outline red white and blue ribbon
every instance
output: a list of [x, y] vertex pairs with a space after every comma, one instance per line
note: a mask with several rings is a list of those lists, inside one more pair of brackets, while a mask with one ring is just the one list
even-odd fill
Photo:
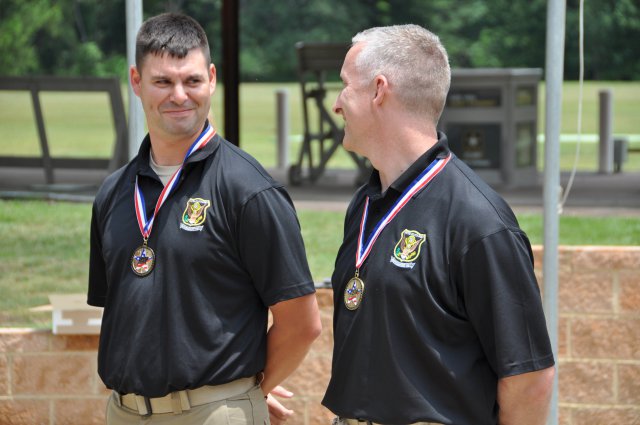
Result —
[[441, 171], [451, 158], [451, 153], [447, 157], [434, 160], [405, 190], [393, 206], [375, 226], [366, 244], [364, 244], [364, 235], [369, 207], [369, 197], [366, 198], [365, 204], [360, 226], [356, 256], [356, 269], [358, 271], [370, 253], [375, 242], [383, 230], [409, 201], [415, 194], [429, 184], [434, 177]]
[[193, 143], [188, 150], [181, 166], [176, 170], [167, 183], [161, 193], [158, 199], [153, 214], [148, 220], [146, 214], [146, 210], [144, 197], [138, 183], [138, 176], [136, 176], [134, 199], [136, 215], [140, 230], [145, 243], [151, 233], [155, 217], [159, 210], [176, 186], [186, 161], [191, 155], [203, 147], [212, 139], [215, 134], [213, 127], [209, 124], [207, 127]]

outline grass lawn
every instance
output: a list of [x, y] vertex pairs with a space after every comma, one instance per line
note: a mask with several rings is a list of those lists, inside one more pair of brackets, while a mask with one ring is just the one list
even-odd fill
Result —
[[[50, 149], [53, 156], [92, 157], [107, 157], [112, 153], [115, 136], [113, 130], [107, 95], [102, 93], [76, 93], [42, 92], [41, 97]], [[269, 168], [276, 164], [276, 90], [285, 89], [289, 92], [290, 130], [291, 137], [290, 158], [294, 162], [299, 150], [299, 138], [303, 131], [300, 86], [296, 83], [242, 83], [240, 91], [241, 146]], [[40, 150], [29, 92], [0, 91], [0, 156], [7, 155], [12, 156], [39, 155]], [[640, 82], [586, 82], [584, 90], [583, 134], [598, 134], [598, 91], [609, 88], [613, 93], [614, 133], [640, 135], [640, 122], [637, 117], [640, 106]], [[566, 82], [563, 87], [563, 111], [561, 129], [562, 134], [575, 134], [577, 130], [577, 109], [578, 85], [574, 82]], [[592, 142], [582, 142], [579, 170], [588, 171], [597, 171], [597, 144]], [[217, 127], [224, 131], [221, 127], [224, 121], [222, 104], [224, 88], [220, 84], [212, 100], [212, 109]], [[562, 170], [569, 170], [573, 166], [575, 143], [567, 142], [561, 144], [560, 166]], [[329, 167], [354, 167], [354, 162], [340, 149], [332, 158]], [[538, 133], [544, 133], [544, 84], [540, 84], [539, 119]], [[640, 171], [640, 154], [631, 154], [624, 170]], [[332, 84], [325, 103], [329, 108], [335, 99], [339, 85]], [[539, 143], [539, 165], [542, 171], [545, 144]], [[632, 142], [632, 147], [640, 149], [640, 140]], [[126, 102], [127, 90], [124, 86], [122, 92]]]
[[[48, 293], [86, 293], [88, 266], [89, 225], [91, 210], [91, 204], [37, 201], [16, 201], [0, 200], [0, 295], [0, 326], [23, 326], [50, 327], [51, 313], [31, 310], [36, 307], [48, 304]], [[637, 245], [640, 240], [640, 218], [608, 217], [571, 217], [561, 216], [560, 221], [560, 245]], [[313, 277], [317, 282], [331, 276], [335, 256], [342, 239], [343, 212], [321, 212], [302, 210], [299, 215], [308, 258]], [[541, 215], [533, 214], [518, 215], [521, 226], [528, 234], [533, 244], [541, 244], [543, 228]]]

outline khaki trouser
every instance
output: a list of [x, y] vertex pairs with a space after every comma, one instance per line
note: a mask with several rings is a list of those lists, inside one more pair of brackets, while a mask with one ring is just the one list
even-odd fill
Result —
[[[190, 425], [269, 425], [269, 415], [265, 399], [260, 386], [252, 383], [250, 389], [239, 387], [236, 380], [232, 383], [213, 387], [203, 387], [205, 391], [198, 389], [193, 392], [183, 391], [173, 393], [163, 398], [145, 400], [141, 397], [132, 395], [122, 396], [114, 392], [109, 399], [107, 406], [106, 419], [107, 425], [167, 425], [171, 424]], [[229, 384], [232, 389], [243, 389], [238, 394], [229, 394]], [[154, 408], [164, 413], [153, 413]], [[215, 389], [220, 387], [224, 387], [219, 392]], [[152, 412], [148, 412], [148, 406]], [[172, 411], [166, 412], [167, 408]]]
[[[332, 425], [381, 425], [367, 420], [363, 420], [344, 418], [337, 417], [332, 420]], [[442, 425], [437, 423], [431, 422], [416, 422], [418, 423], [408, 424], [409, 425]]]

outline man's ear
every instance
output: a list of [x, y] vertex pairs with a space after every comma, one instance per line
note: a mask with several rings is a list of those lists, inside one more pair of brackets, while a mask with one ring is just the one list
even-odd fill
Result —
[[135, 65], [131, 65], [133, 66], [130, 66], [129, 73], [130, 83], [135, 94], [139, 97], [141, 88], [140, 89], [141, 76], [137, 69]]
[[381, 105], [385, 99], [389, 94], [389, 83], [387, 79], [384, 75], [379, 75], [374, 78], [373, 82], [375, 85], [375, 94], [373, 99], [373, 103], [377, 105]]
[[216, 87], [216, 82], [217, 74], [216, 69], [214, 64], [212, 63], [209, 68], [209, 78], [210, 92], [210, 96], [214, 94]]

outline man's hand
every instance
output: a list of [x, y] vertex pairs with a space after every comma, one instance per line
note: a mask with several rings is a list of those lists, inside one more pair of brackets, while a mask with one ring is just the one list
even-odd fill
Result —
[[279, 402], [274, 396], [290, 399], [294, 394], [280, 386], [276, 386], [267, 396], [266, 400], [270, 417], [270, 421], [272, 425], [279, 425], [284, 423], [293, 415], [294, 411], [288, 409]]

